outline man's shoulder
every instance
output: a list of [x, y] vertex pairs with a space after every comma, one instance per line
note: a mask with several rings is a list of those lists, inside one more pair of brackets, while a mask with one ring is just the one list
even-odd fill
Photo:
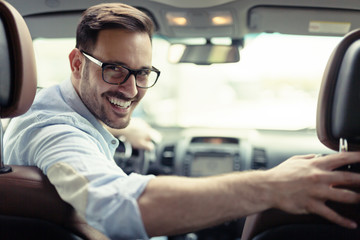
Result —
[[43, 128], [48, 126], [57, 125], [62, 125], [71, 126], [78, 129], [85, 129], [89, 128], [89, 122], [85, 118], [75, 111], [74, 111], [72, 107], [68, 105], [64, 98], [59, 85], [55, 85], [50, 87], [39, 90], [31, 107], [26, 113], [11, 120], [8, 127], [12, 134], [19, 134], [25, 131], [30, 132], [36, 129]]
[[62, 97], [61, 94], [60, 87], [57, 85], [55, 85], [48, 88], [40, 89], [39, 89], [36, 95], [33, 103], [31, 107], [32, 110], [42, 110], [51, 109], [55, 110], [56, 109], [60, 106], [65, 104], [65, 102]]
[[48, 108], [31, 108], [27, 113], [21, 116], [15, 118], [10, 121], [8, 128], [10, 129], [12, 128], [15, 132], [19, 132], [24, 130], [28, 131], [32, 131], [36, 129], [44, 128], [50, 126], [59, 126], [64, 129], [64, 128], [77, 129], [87, 132], [93, 128], [92, 124], [86, 119], [77, 113], [73, 111], [67, 110], [62, 110], [64, 111]]
[[29, 119], [30, 122], [41, 124], [40, 123], [47, 125], [52, 123], [56, 124], [56, 122], [61, 123], [70, 123], [78, 122], [79, 118], [81, 122], [82, 117], [74, 111], [72, 107], [68, 105], [63, 96], [60, 85], [55, 85], [50, 87], [39, 90], [31, 107], [27, 113], [19, 117], [19, 119], [25, 120]]

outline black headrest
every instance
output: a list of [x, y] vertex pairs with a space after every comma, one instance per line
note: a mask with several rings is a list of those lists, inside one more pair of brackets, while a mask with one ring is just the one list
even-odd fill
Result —
[[360, 29], [348, 33], [334, 50], [329, 60], [324, 74], [319, 96], [317, 115], [317, 132], [319, 140], [328, 147], [334, 150], [338, 150], [340, 138], [347, 140], [349, 150], [360, 150], [360, 59]]

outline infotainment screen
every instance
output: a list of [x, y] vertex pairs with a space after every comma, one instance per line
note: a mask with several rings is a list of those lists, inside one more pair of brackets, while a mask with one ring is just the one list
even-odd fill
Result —
[[190, 166], [191, 172], [191, 176], [197, 177], [200, 176], [207, 176], [221, 174], [231, 172], [233, 171], [233, 156], [229, 155], [218, 156], [216, 155], [195, 155], [192, 161], [191, 168]]

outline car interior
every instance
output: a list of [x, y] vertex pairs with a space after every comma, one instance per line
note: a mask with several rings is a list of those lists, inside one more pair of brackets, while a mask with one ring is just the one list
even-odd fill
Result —
[[[139, 112], [162, 136], [162, 140], [153, 140], [157, 148], [151, 152], [132, 148], [126, 140], [120, 138], [120, 145], [114, 159], [126, 173], [136, 172], [158, 175], [177, 175], [193, 177], [214, 175], [229, 172], [272, 168], [293, 155], [311, 153], [328, 154], [340, 151], [358, 151], [360, 147], [360, 113], [357, 107], [360, 71], [360, 5], [349, 0], [291, 2], [280, 0], [265, 1], [217, 0], [202, 1], [188, 0], [179, 1], [163, 0], [122, 1], [137, 7], [151, 16], [155, 23], [154, 52], [163, 48], [165, 41], [168, 52], [154, 55], [155, 64], [162, 65], [162, 78], [145, 101]], [[0, 205], [0, 228], [3, 239], [107, 239], [104, 235], [87, 225], [68, 204], [61, 200], [55, 189], [37, 167], [5, 166], [3, 160], [2, 136], [6, 128], [6, 122], [26, 112], [31, 105], [37, 90], [55, 83], [45, 83], [43, 79], [51, 78], [42, 72], [43, 61], [37, 48], [43, 48], [48, 55], [45, 39], [52, 43], [50, 50], [62, 49], [56, 39], [63, 39], [73, 45], [76, 24], [82, 11], [98, 1], [73, 1], [57, 0], [35, 1], [31, 4], [24, 0], [0, 0], [0, 114], [1, 118]], [[211, 66], [217, 74], [225, 79], [242, 74], [236, 62], [246, 63], [246, 51], [263, 38], [266, 43], [266, 50], [277, 47], [268, 34], [280, 42], [281, 33], [286, 38], [300, 36], [300, 44], [305, 43], [303, 36], [315, 36], [325, 41], [329, 37], [331, 54], [326, 54], [324, 67], [316, 60], [312, 62], [321, 74], [318, 86], [311, 90], [315, 103], [306, 98], [301, 103], [311, 103], [315, 110], [298, 114], [290, 112], [289, 108], [271, 111], [248, 120], [246, 115], [258, 113], [257, 104], [275, 103], [269, 90], [272, 84], [283, 83], [283, 79], [272, 79], [271, 83], [226, 80], [227, 88], [209, 81], [210, 77], [204, 74]], [[194, 239], [240, 239], [244, 240], [289, 239], [360, 239], [360, 230], [349, 230], [330, 223], [316, 215], [291, 215], [275, 209], [270, 210], [196, 232], [167, 237], [171, 240]], [[359, 205], [344, 205], [328, 202], [333, 208], [359, 223]], [[276, 92], [291, 99], [306, 95], [288, 84]], [[300, 125], [293, 119], [313, 112], [314, 127], [310, 124]], [[270, 64], [272, 56], [251, 70], [256, 73], [267, 64], [274, 68], [279, 66]], [[261, 102], [252, 103], [243, 110], [240, 106], [245, 105], [244, 99], [253, 99], [260, 94]], [[346, 165], [338, 171], [359, 171], [359, 165]], [[211, 96], [196, 95], [205, 84], [213, 87], [206, 90]], [[189, 77], [195, 70], [208, 82]], [[301, 86], [296, 80], [292, 82], [296, 87], [308, 89], [310, 80]], [[273, 117], [277, 125], [269, 127], [259, 120], [270, 121]], [[59, 71], [66, 72], [59, 66], [56, 55], [51, 62]], [[263, 49], [256, 57], [255, 62], [269, 54]], [[308, 71], [288, 59], [284, 60], [302, 71]], [[170, 74], [171, 70], [183, 78], [181, 83]], [[259, 85], [266, 85], [267, 92], [257, 92]], [[312, 48], [305, 61], [311, 62], [311, 54], [317, 50]], [[295, 118], [284, 118], [279, 112], [286, 112]], [[291, 107], [298, 111], [303, 110], [302, 104]], [[294, 55], [298, 45], [291, 45], [290, 50]], [[244, 121], [244, 125], [238, 126], [233, 123]], [[214, 22], [209, 24], [207, 19], [219, 19]], [[260, 109], [265, 111], [270, 106], [266, 105]], [[222, 125], [212, 120], [217, 117]], [[242, 95], [240, 101], [233, 96]], [[218, 117], [214, 114], [217, 110], [221, 113]], [[209, 109], [210, 113], [198, 109]], [[358, 191], [358, 186], [352, 186], [354, 190]], [[169, 95], [179, 97], [174, 100]]]
[[[358, 66], [360, 58], [359, 45], [360, 30], [355, 30], [345, 36], [338, 46], [334, 49], [324, 73], [322, 84], [319, 95], [317, 118], [317, 133], [320, 140], [323, 144], [336, 151], [354, 151], [359, 150], [358, 130], [356, 125], [357, 113], [357, 108], [355, 99], [359, 90], [356, 82], [359, 76]], [[250, 216], [246, 220], [242, 240], [255, 239], [357, 239], [360, 237], [360, 230], [348, 230], [327, 222], [323, 219], [314, 215], [306, 215], [300, 216], [287, 214], [278, 210], [268, 210], [268, 211]], [[360, 219], [358, 213], [360, 205], [351, 205], [328, 202], [328, 205], [345, 216], [359, 223]], [[343, 167], [337, 170], [359, 172], [359, 164], [354, 164]], [[350, 189], [359, 192], [359, 186], [351, 186]]]

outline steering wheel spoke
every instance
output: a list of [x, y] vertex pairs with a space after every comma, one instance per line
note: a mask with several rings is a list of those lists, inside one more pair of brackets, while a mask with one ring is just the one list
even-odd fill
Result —
[[119, 145], [115, 152], [114, 159], [116, 163], [126, 174], [135, 173], [143, 174], [147, 174], [151, 163], [156, 161], [156, 150], [149, 151], [142, 149], [137, 149], [133, 148], [129, 141], [127, 141], [125, 137], [121, 136], [119, 139]]

